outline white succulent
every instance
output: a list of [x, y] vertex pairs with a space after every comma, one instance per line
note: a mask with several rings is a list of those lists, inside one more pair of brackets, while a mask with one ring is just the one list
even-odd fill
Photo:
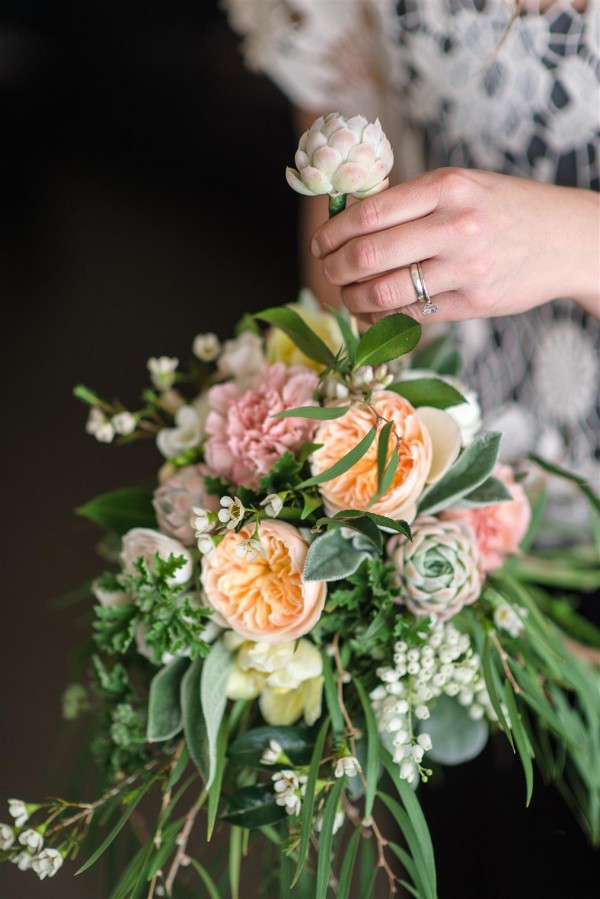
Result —
[[296, 169], [287, 167], [285, 177], [292, 188], [303, 195], [348, 194], [360, 199], [373, 195], [387, 188], [389, 181], [388, 176], [393, 165], [393, 151], [378, 119], [372, 124], [363, 116], [359, 115], [347, 118], [338, 113], [331, 113], [317, 119], [301, 137], [295, 157]]

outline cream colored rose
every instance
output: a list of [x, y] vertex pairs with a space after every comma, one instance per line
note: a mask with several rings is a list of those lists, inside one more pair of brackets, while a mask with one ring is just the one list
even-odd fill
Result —
[[304, 582], [302, 573], [309, 546], [295, 528], [286, 523], [272, 520], [265, 520], [259, 523], [258, 535], [263, 552], [251, 560], [235, 551], [242, 542], [254, 538], [255, 525], [247, 525], [237, 533], [230, 531], [203, 562], [202, 583], [207, 600], [225, 625], [247, 639], [276, 643], [295, 639], [308, 633], [318, 620], [325, 604], [326, 584], [321, 582]]
[[240, 644], [238, 636], [230, 632], [224, 636], [225, 643], [231, 651], [237, 650], [226, 692], [229, 699], [259, 699], [260, 710], [268, 724], [280, 726], [293, 724], [303, 715], [306, 723], [310, 726], [320, 717], [323, 684], [321, 655], [312, 643], [305, 639], [275, 644], [244, 641]]
[[[311, 464], [313, 475], [320, 474], [341, 459], [362, 440], [375, 423], [377, 414], [387, 421], [393, 421], [398, 439], [399, 464], [391, 486], [376, 503], [369, 507], [369, 503], [377, 488], [377, 460], [378, 440], [377, 436], [367, 453], [346, 473], [319, 486], [327, 513], [331, 515], [343, 510], [367, 510], [395, 519], [413, 520], [416, 514], [417, 502], [427, 484], [439, 479], [456, 458], [460, 450], [461, 440], [459, 426], [442, 410], [426, 407], [415, 410], [407, 400], [392, 391], [383, 390], [373, 395], [369, 408], [365, 405], [354, 406], [339, 419], [322, 423], [313, 439], [324, 446], [313, 454]], [[388, 447], [388, 461], [396, 444], [392, 437]]]

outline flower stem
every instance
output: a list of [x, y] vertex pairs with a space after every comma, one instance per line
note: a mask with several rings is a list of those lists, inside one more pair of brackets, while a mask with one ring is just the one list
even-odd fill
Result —
[[345, 209], [347, 200], [347, 194], [343, 193], [339, 193], [341, 194], [329, 195], [329, 218], [333, 217]]

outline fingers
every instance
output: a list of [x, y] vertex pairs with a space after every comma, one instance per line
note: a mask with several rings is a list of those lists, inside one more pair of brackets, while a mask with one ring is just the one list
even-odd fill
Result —
[[328, 281], [334, 285], [343, 286], [399, 268], [408, 266], [413, 262], [434, 257], [440, 252], [443, 242], [443, 223], [439, 217], [432, 215], [373, 234], [351, 239], [336, 251], [327, 256], [323, 263], [323, 272]]
[[[342, 287], [341, 293], [344, 304], [352, 314], [359, 316], [371, 313], [386, 314], [416, 302], [416, 294], [409, 267], [402, 267], [372, 279]], [[428, 291], [431, 297], [451, 291], [458, 286], [453, 281], [448, 266], [436, 259], [429, 259], [422, 263], [423, 277]]]
[[419, 302], [413, 302], [404, 306], [400, 310], [394, 309], [387, 312], [380, 312], [360, 314], [356, 317], [360, 325], [367, 327], [395, 311], [400, 311], [404, 314], [409, 315], [423, 325], [448, 322], [460, 321], [472, 318], [472, 311], [462, 295], [457, 291], [448, 291], [432, 297], [432, 300], [439, 309], [435, 314], [423, 315], [424, 304]]
[[353, 238], [387, 229], [417, 219], [425, 217], [437, 208], [440, 196], [440, 178], [436, 172], [431, 172], [354, 204], [338, 215], [326, 222], [315, 232], [311, 245], [311, 252], [316, 256], [321, 258], [335, 251]]

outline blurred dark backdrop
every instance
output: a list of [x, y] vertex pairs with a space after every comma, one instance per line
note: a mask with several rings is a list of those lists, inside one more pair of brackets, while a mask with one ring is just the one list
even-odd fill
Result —
[[[144, 382], [146, 358], [162, 353], [187, 358], [194, 334], [211, 329], [227, 337], [240, 313], [294, 300], [297, 291], [296, 198], [286, 187], [282, 170], [296, 148], [287, 104], [271, 84], [244, 71], [235, 39], [213, 0], [195, 3], [122, 0], [61, 5], [45, 0], [5, 0], [0, 15], [0, 285], [3, 315], [4, 452], [2, 598], [0, 797], [38, 798], [64, 789], [77, 756], [77, 742], [66, 740], [60, 722], [60, 694], [73, 673], [72, 656], [86, 631], [85, 605], [51, 611], [49, 601], [98, 573], [103, 564], [93, 555], [97, 529], [72, 514], [73, 507], [101, 492], [153, 477], [160, 460], [151, 444], [118, 449], [100, 445], [84, 433], [85, 411], [70, 394], [78, 381], [133, 405]], [[554, 793], [538, 783], [531, 810], [525, 811], [521, 771], [499, 742], [468, 768], [447, 771], [444, 784], [423, 794], [438, 852], [442, 899], [538, 899], [591, 899], [598, 895], [597, 858]], [[33, 874], [0, 868], [0, 899], [106, 899], [106, 889], [95, 869], [75, 881], [68, 867], [54, 880], [39, 883]]]

